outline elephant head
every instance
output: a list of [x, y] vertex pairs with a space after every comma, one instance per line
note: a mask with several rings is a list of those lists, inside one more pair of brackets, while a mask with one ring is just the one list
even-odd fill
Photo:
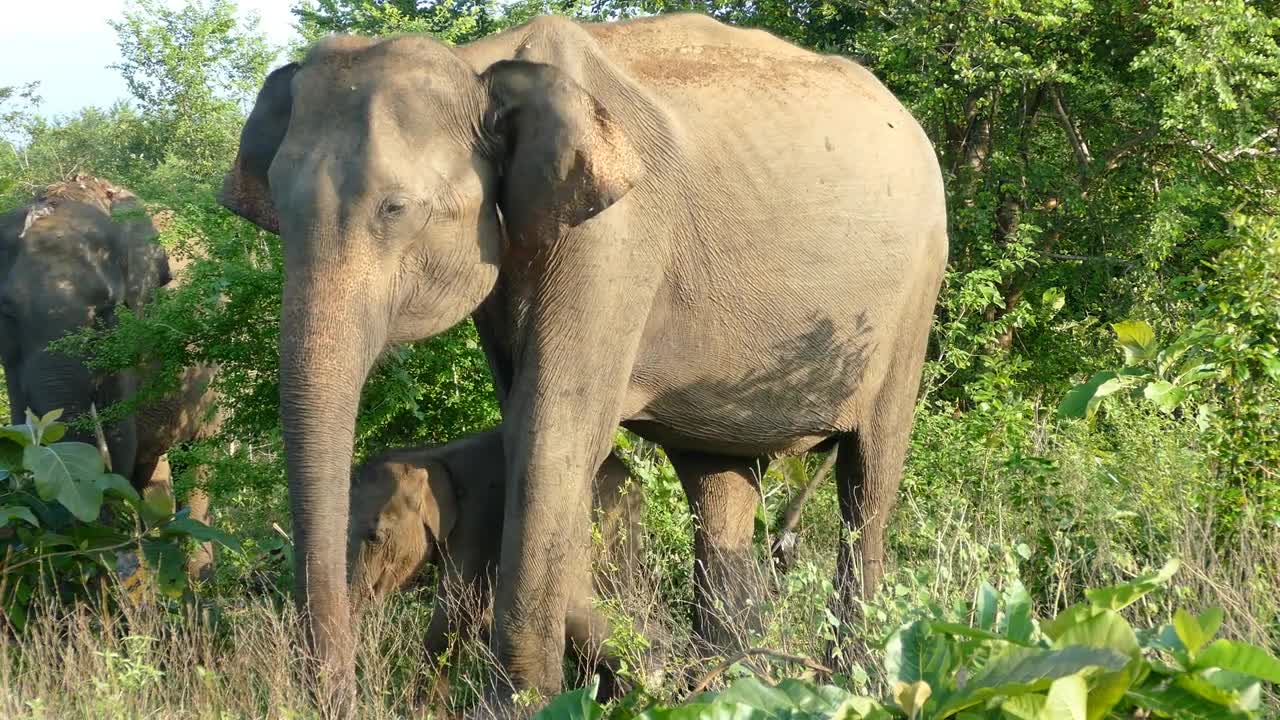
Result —
[[358, 605], [368, 600], [377, 600], [404, 586], [433, 556], [438, 545], [447, 539], [457, 520], [458, 508], [454, 485], [448, 469], [440, 463], [394, 451], [363, 465], [352, 474], [350, 516], [348, 535], [348, 564], [353, 601]]
[[477, 73], [456, 51], [426, 37], [407, 36], [381, 41], [349, 37], [329, 38], [313, 48], [303, 62], [282, 67], [267, 77], [243, 130], [238, 155], [223, 185], [222, 204], [282, 239], [285, 267], [280, 348], [282, 416], [296, 548], [296, 596], [310, 618], [309, 636], [318, 657], [348, 685], [353, 670], [344, 546], [354, 425], [362, 387], [373, 362], [389, 343], [425, 338], [448, 329], [472, 313], [494, 288], [500, 269], [527, 267], [531, 257], [553, 255], [552, 241], [564, 230], [594, 217], [623, 197], [638, 179], [639, 162], [622, 130], [598, 99], [556, 67], [523, 61], [500, 61]]
[[[47, 187], [30, 204], [0, 216], [0, 358], [4, 368], [13, 422], [20, 422], [27, 407], [40, 414], [59, 407], [70, 420], [96, 407], [101, 409], [136, 392], [136, 380], [132, 372], [99, 373], [80, 360], [48, 349], [49, 343], [84, 326], [112, 327], [117, 309], [124, 306], [138, 313], [152, 290], [169, 282], [168, 258], [154, 241], [157, 232], [132, 194], [97, 178], [82, 176]], [[129, 418], [103, 429], [114, 472], [131, 476], [138, 442], [134, 420]], [[93, 432], [72, 432], [69, 438], [94, 443]]]

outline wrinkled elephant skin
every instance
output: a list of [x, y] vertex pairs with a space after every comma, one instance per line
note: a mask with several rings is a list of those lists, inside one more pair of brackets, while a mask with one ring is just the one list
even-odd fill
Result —
[[[726, 512], [768, 457], [838, 445], [837, 482], [843, 523], [857, 543], [842, 543], [835, 581], [845, 601], [876, 587], [882, 572], [884, 527], [896, 497], [931, 320], [948, 252], [944, 192], [937, 158], [921, 127], [877, 79], [852, 61], [810, 53], [760, 31], [736, 28], [696, 15], [671, 15], [602, 25], [547, 17], [455, 49], [425, 37], [327, 39], [265, 80], [221, 196], [230, 209], [281, 235], [286, 268], [281, 337], [282, 414], [297, 552], [297, 596], [309, 614], [309, 636], [337, 699], [349, 698], [353, 668], [344, 548], [353, 429], [362, 385], [375, 359], [388, 344], [428, 337], [475, 316], [503, 401], [507, 499], [496, 597], [495, 649], [515, 688], [559, 689], [571, 588], [586, 584], [591, 479], [620, 423], [672, 450], [682, 481], [712, 477], [716, 493], [693, 501], [707, 524], [740, 535], [742, 520]], [[731, 538], [707, 554], [742, 555], [742, 540]]]

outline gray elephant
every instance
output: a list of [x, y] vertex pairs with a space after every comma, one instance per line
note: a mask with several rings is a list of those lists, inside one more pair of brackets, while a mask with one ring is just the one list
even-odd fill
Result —
[[[297, 592], [331, 700], [349, 703], [353, 668], [344, 544], [353, 427], [362, 384], [387, 345], [436, 335], [473, 315], [503, 400], [507, 503], [495, 601], [495, 649], [514, 688], [560, 689], [566, 625], [577, 620], [569, 588], [586, 585], [591, 481], [619, 423], [664, 447], [687, 488], [701, 488], [698, 519], [720, 546], [698, 549], [704, 557], [749, 555], [754, 471], [776, 456], [839, 447], [836, 480], [845, 535], [835, 570], [842, 615], [882, 579], [884, 530], [896, 499], [932, 317], [948, 254], [944, 189], [935, 150], [914, 118], [871, 73], [847, 59], [814, 54], [761, 31], [730, 27], [703, 16], [678, 14], [599, 25], [546, 17], [457, 48], [417, 35], [382, 40], [332, 36], [267, 78], [248, 119], [220, 201], [232, 211], [281, 236], [286, 271], [280, 348], [282, 417], [297, 553]], [[698, 577], [702, 591], [715, 584], [709, 570]]]
[[[503, 523], [506, 479], [501, 427], [467, 436], [436, 448], [408, 448], [385, 451], [363, 464], [352, 475], [348, 536], [348, 566], [355, 609], [407, 585], [428, 562], [438, 567], [436, 601], [424, 648], [434, 658], [451, 649], [450, 636], [488, 628], [483, 614], [498, 565]], [[592, 487], [593, 507], [601, 534], [594, 553], [594, 587], [579, 587], [570, 601], [584, 610], [576, 616], [583, 621], [566, 625], [566, 645], [584, 670], [595, 670], [602, 680], [597, 696], [603, 701], [617, 696], [622, 687], [618, 673], [618, 659], [606, 643], [609, 623], [591, 607], [595, 596], [618, 596], [639, 570], [638, 546], [643, 538], [640, 491], [627, 492], [628, 469], [613, 457], [599, 472]], [[442, 673], [433, 687], [431, 702], [448, 703], [448, 680]]]
[[[93, 325], [110, 327], [120, 306], [139, 314], [155, 289], [171, 282], [169, 258], [156, 242], [157, 232], [135, 195], [102, 179], [80, 175], [38, 191], [31, 203], [0, 215], [0, 347], [13, 423], [21, 422], [27, 407], [40, 414], [59, 407], [68, 421], [135, 395], [139, 385], [139, 370], [107, 374], [95, 372], [80, 360], [48, 349], [49, 343], [77, 329]], [[166, 453], [176, 443], [205, 436], [217, 430], [218, 418], [210, 414], [214, 396], [208, 386], [214, 372], [209, 367], [188, 368], [177, 393], [140, 408], [137, 413], [104, 427], [105, 450], [113, 471], [129, 479], [138, 491], [171, 482]], [[212, 548], [206, 545], [192, 557], [187, 570], [194, 575], [207, 575], [212, 559]], [[207, 519], [208, 499], [198, 491], [189, 498], [193, 518]], [[67, 438], [97, 445], [94, 433], [72, 430]]]

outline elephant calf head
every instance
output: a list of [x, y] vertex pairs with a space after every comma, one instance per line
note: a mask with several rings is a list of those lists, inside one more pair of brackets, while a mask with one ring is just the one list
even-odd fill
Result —
[[458, 510], [453, 482], [445, 466], [412, 451], [391, 451], [361, 466], [353, 475], [349, 521], [348, 566], [353, 597], [359, 601], [377, 600], [402, 587], [434, 556], [436, 547], [448, 537], [457, 520]]

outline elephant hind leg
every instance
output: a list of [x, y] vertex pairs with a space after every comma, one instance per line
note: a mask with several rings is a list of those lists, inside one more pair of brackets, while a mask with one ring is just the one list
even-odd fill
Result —
[[836, 601], [835, 614], [841, 621], [840, 635], [846, 635], [858, 613], [859, 600], [873, 597], [882, 580], [884, 572], [886, 529], [896, 502], [910, 437], [917, 382], [888, 384], [878, 400], [876, 413], [852, 432], [842, 436], [838, 445], [835, 474], [843, 530], [839, 545], [835, 579]]
[[678, 450], [667, 450], [668, 455], [684, 487], [695, 522], [695, 578], [694, 634], [712, 653], [725, 654], [742, 649], [760, 629], [759, 607], [764, 595], [764, 577], [755, 559], [753, 539], [756, 511], [760, 498], [758, 478], [767, 470], [768, 459], [752, 459]]

